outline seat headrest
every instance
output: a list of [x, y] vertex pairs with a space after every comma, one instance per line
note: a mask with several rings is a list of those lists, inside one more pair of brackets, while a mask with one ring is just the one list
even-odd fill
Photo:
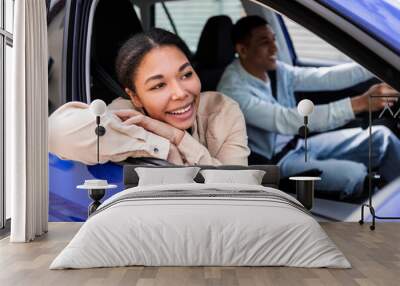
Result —
[[143, 31], [141, 23], [130, 0], [121, 0], [117, 1], [107, 0], [100, 0], [95, 10], [92, 40], [92, 47], [91, 56], [92, 60], [91, 67], [91, 72], [93, 76], [93, 80], [91, 90], [91, 99], [101, 99], [108, 104], [117, 97], [122, 96], [127, 96], [118, 82], [115, 70], [115, 61], [120, 48], [126, 40], [135, 34]]
[[143, 31], [140, 20], [139, 20], [131, 3], [130, 0], [121, 0], [117, 1], [103, 0], [97, 4], [95, 15], [93, 34], [93, 41], [94, 55], [98, 62], [113, 78], [115, 75], [114, 69], [115, 61], [119, 49], [126, 40], [133, 35]]
[[203, 68], [223, 68], [233, 60], [235, 52], [231, 37], [231, 33], [233, 25], [232, 20], [227, 15], [217, 15], [209, 18], [202, 31], [198, 45], [195, 59], [199, 66]]

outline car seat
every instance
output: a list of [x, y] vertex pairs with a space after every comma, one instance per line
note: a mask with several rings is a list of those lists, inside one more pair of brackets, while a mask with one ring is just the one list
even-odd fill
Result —
[[97, 4], [94, 18], [93, 29], [91, 53], [91, 72], [92, 76], [91, 91], [91, 100], [98, 99], [102, 99], [108, 104], [114, 99], [120, 96], [127, 97], [123, 89], [118, 82], [114, 67], [117, 54], [119, 49], [126, 40], [133, 35], [143, 31], [141, 23], [130, 0], [121, 0], [117, 1], [103, 0]]
[[202, 87], [202, 91], [212, 90], [216, 90], [217, 85], [227, 65], [231, 63], [235, 56], [234, 48], [231, 37], [231, 33], [233, 25], [232, 20], [227, 15], [217, 15], [209, 18], [206, 23], [202, 31], [198, 44], [197, 50], [194, 59], [194, 67], [201, 81]]

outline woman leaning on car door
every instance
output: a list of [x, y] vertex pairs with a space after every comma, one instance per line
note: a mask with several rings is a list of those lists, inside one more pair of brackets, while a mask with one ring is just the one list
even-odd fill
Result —
[[[116, 62], [116, 70], [119, 81], [124, 88], [129, 100], [119, 97], [108, 105], [106, 114], [101, 119], [102, 124], [106, 129], [106, 134], [100, 138], [100, 163], [122, 161], [130, 157], [153, 157], [167, 160], [172, 163], [185, 165], [204, 164], [216, 165], [225, 164], [247, 165], [249, 151], [244, 117], [237, 103], [219, 92], [208, 92], [200, 93], [201, 87], [200, 81], [188, 59], [190, 54], [181, 38], [165, 30], [155, 28], [145, 33], [138, 34], [126, 41], [119, 51]], [[69, 102], [57, 109], [49, 118], [49, 151], [64, 159], [79, 161], [88, 164], [97, 164], [95, 125], [95, 118], [89, 109], [89, 105], [81, 102]]]

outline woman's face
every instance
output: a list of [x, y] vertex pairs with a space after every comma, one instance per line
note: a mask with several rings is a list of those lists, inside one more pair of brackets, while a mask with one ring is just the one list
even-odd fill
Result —
[[173, 46], [161, 46], [153, 49], [145, 55], [136, 72], [135, 78], [132, 79], [136, 90], [136, 92], [127, 91], [136, 107], [144, 108], [150, 117], [167, 123], [182, 130], [190, 128], [193, 124], [199, 103], [201, 86], [199, 78], [190, 64], [186, 56], [177, 48]]

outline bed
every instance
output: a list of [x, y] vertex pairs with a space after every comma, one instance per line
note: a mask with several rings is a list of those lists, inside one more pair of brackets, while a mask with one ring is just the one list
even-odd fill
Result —
[[72, 240], [50, 265], [50, 269], [110, 267], [137, 265], [152, 266], [277, 266], [351, 268], [350, 264], [343, 254], [330, 239], [318, 223], [302, 205], [290, 195], [278, 190], [279, 170], [278, 166], [223, 166], [217, 167], [201, 166], [202, 169], [251, 169], [262, 170], [266, 172], [262, 179], [262, 185], [253, 185], [229, 183], [205, 183], [200, 173], [195, 177], [195, 183], [165, 184], [146, 186], [138, 186], [138, 175], [135, 170], [139, 166], [129, 165], [124, 167], [124, 182], [127, 188], [123, 191], [106, 200], [84, 224]]

